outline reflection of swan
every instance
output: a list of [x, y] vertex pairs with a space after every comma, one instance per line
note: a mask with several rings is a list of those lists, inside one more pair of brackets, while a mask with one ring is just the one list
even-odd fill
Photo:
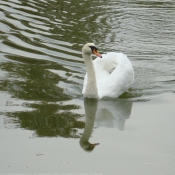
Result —
[[[96, 47], [93, 43], [86, 43], [82, 49], [83, 58], [86, 66], [87, 75], [85, 75], [84, 84], [82, 93], [83, 93], [85, 98], [94, 98], [96, 99], [105, 97], [105, 96], [118, 98], [116, 97], [118, 97], [125, 92], [130, 88], [133, 82], [134, 76], [132, 65], [127, 56], [121, 53], [110, 52], [101, 56]], [[92, 53], [96, 54], [99, 57], [92, 61], [92, 59]]]
[[97, 100], [90, 99], [86, 99], [85, 98], [84, 103], [86, 118], [86, 122], [84, 131], [80, 140], [80, 145], [84, 150], [88, 151], [93, 150], [95, 146], [99, 144], [100, 143], [96, 143], [92, 144], [89, 142], [89, 137], [90, 139], [94, 126], [94, 122], [96, 114], [96, 113], [98, 102]]
[[130, 117], [131, 113], [132, 106], [132, 102], [124, 99], [118, 99], [114, 101], [99, 101], [97, 112], [96, 114], [95, 125], [99, 127], [116, 127], [120, 130], [123, 130], [124, 128], [125, 121]]

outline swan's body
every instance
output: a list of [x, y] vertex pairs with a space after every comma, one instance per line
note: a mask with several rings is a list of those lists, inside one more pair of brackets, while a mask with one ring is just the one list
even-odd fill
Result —
[[97, 51], [97, 55], [103, 57], [101, 58], [97, 57], [93, 62], [92, 59], [92, 51], [96, 54], [93, 50], [91, 51], [92, 47], [94, 50], [95, 45], [92, 43], [88, 43], [83, 47], [82, 52], [84, 60], [86, 67], [87, 74], [85, 76], [82, 94], [83, 92], [84, 98], [93, 98], [100, 99], [104, 97], [111, 97], [116, 98], [118, 97], [128, 90], [131, 86], [133, 82], [134, 78], [134, 73], [132, 65], [130, 61], [125, 54], [122, 53], [110, 52], [101, 56]]

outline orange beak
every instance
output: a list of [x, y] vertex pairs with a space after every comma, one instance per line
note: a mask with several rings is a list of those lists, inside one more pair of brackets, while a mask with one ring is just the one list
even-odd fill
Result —
[[102, 58], [101, 54], [95, 49], [93, 49], [92, 53], [96, 55], [98, 57]]

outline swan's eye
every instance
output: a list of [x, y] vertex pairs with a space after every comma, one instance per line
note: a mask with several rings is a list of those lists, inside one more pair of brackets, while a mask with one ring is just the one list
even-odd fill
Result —
[[97, 51], [99, 49], [94, 46], [88, 46], [92, 49], [91, 50], [93, 54], [93, 50]]

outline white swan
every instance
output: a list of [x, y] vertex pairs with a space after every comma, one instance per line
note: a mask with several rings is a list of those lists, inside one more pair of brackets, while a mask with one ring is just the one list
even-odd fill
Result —
[[[118, 97], [128, 90], [131, 86], [134, 80], [134, 73], [132, 65], [130, 61], [125, 54], [122, 53], [110, 52], [109, 53], [100, 55], [97, 48], [94, 43], [88, 43], [84, 45], [82, 49], [82, 53], [87, 72], [84, 79], [84, 83], [82, 93], [85, 99], [86, 98], [91, 98], [100, 99], [104, 97], [111, 97], [116, 98]], [[92, 60], [92, 53], [98, 56], [93, 62]]]

